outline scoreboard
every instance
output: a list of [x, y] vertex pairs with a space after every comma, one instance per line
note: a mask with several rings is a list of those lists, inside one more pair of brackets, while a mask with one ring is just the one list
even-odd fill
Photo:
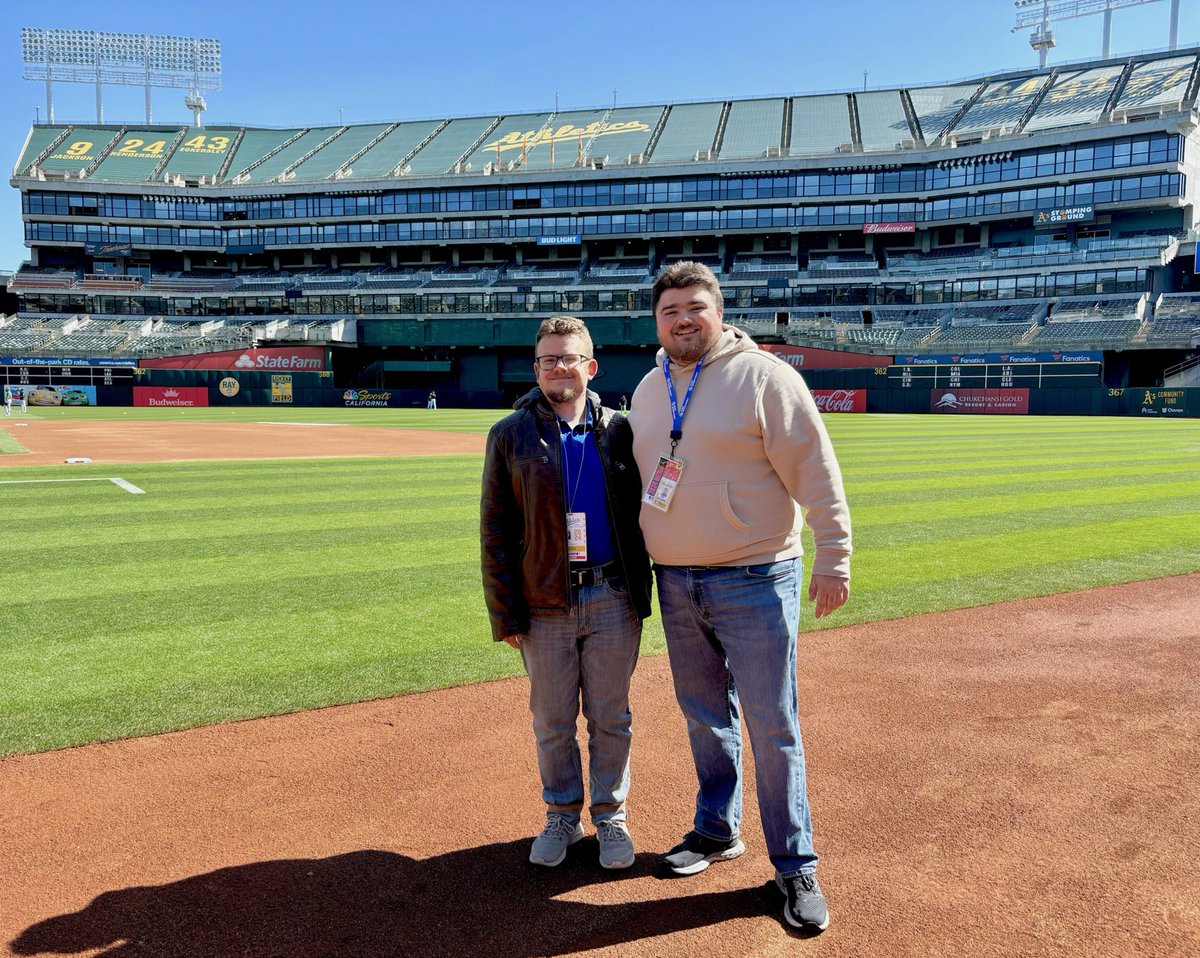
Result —
[[1100, 384], [1101, 364], [1097, 362], [1050, 363], [1005, 363], [902, 365], [888, 366], [887, 373], [889, 387], [938, 389], [973, 388], [1051, 388], [1092, 387]]
[[27, 359], [0, 357], [0, 384], [37, 386], [41, 385], [59, 387], [106, 386], [131, 386], [139, 372], [134, 361], [113, 361], [112, 365], [99, 365], [104, 360], [94, 360], [87, 364], [70, 364], [56, 365], [44, 358]]

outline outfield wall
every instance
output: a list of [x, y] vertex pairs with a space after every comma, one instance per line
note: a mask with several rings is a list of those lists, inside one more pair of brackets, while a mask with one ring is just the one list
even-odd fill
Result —
[[[897, 373], [899, 366], [847, 370], [811, 369], [800, 371], [826, 413], [859, 412], [892, 414], [1097, 415], [1172, 418], [1200, 418], [1200, 388], [1165, 388], [1104, 387], [1097, 374], [1053, 376], [1054, 386], [1004, 386], [952, 385], [946, 378], [930, 389]], [[134, 386], [97, 387], [97, 401], [102, 405], [183, 406], [289, 406], [360, 408], [425, 408], [429, 388], [350, 388], [335, 386], [329, 372], [301, 372], [279, 373], [184, 369], [140, 370]], [[473, 391], [436, 388], [440, 407], [500, 407], [511, 403], [510, 395], [519, 395], [534, 385], [531, 376], [506, 395], [494, 390]], [[622, 395], [632, 395], [632, 389], [616, 392], [599, 380], [594, 383], [606, 404], [617, 406]]]

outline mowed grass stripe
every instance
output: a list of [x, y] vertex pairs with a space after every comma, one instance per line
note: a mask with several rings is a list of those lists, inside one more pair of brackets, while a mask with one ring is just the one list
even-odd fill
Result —
[[28, 453], [28, 450], [5, 430], [0, 429], [0, 455], [14, 455]]
[[[8, 519], [38, 546], [31, 560], [11, 568], [0, 596], [0, 614], [8, 627], [0, 639], [0, 752], [24, 751], [375, 697], [520, 673], [520, 657], [490, 641], [479, 582], [477, 526], [481, 456], [165, 464], [17, 470], [21, 478], [120, 475], [148, 491], [135, 497], [103, 483], [0, 487]], [[822, 627], [1200, 569], [1197, 468], [1200, 424], [1049, 419], [951, 421], [948, 417], [830, 417], [829, 424], [844, 470], [857, 528], [852, 602]], [[650, 622], [643, 649], [662, 650], [661, 625]]]
[[512, 410], [445, 409], [434, 412], [419, 408], [280, 407], [231, 406], [178, 409], [163, 409], [143, 407], [64, 407], [34, 409], [26, 418], [45, 421], [97, 421], [199, 423], [262, 423], [309, 424], [404, 428], [455, 432], [486, 433], [492, 424]]

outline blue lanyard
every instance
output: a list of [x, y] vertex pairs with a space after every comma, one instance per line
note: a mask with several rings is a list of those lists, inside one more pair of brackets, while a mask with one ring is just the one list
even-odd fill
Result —
[[704, 361], [702, 356], [697, 362], [692, 375], [690, 383], [684, 397], [682, 405], [678, 404], [675, 390], [669, 370], [670, 360], [668, 356], [664, 360], [663, 367], [673, 420], [673, 427], [670, 433], [671, 445], [671, 457], [674, 458], [676, 447], [682, 436], [682, 422]]

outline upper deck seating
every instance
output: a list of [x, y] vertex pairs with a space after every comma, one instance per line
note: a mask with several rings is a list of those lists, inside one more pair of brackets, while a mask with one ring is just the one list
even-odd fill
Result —
[[865, 92], [856, 94], [856, 100], [862, 146], [865, 151], [876, 150], [895, 150], [902, 141], [912, 139], [912, 135], [899, 90]]
[[762, 157], [769, 148], [780, 148], [782, 131], [785, 100], [779, 98], [756, 100], [736, 100], [732, 102], [726, 123], [719, 156], [723, 159]]

